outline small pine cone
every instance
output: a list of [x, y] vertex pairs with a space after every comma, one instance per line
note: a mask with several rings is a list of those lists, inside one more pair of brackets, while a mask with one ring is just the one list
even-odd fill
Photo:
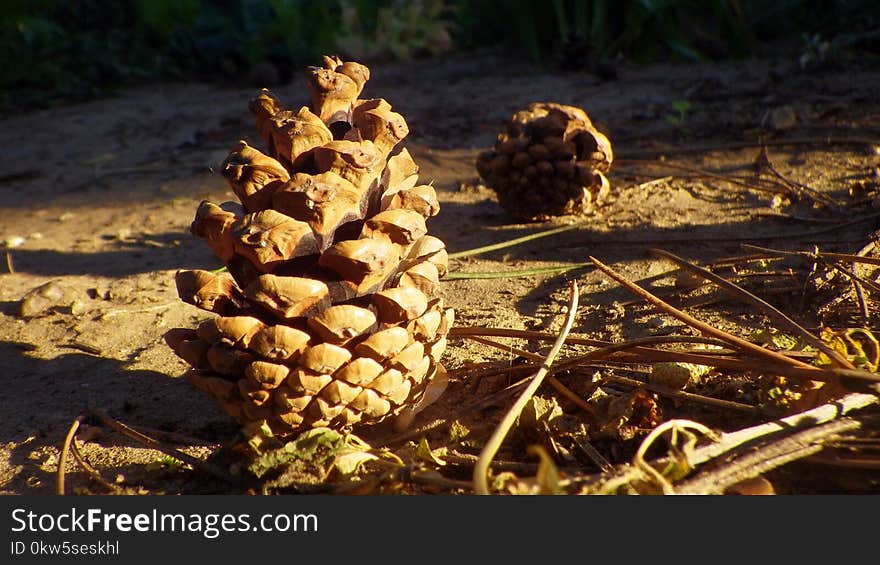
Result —
[[590, 211], [609, 194], [610, 185], [605, 175], [614, 160], [610, 140], [594, 128], [587, 114], [579, 108], [553, 103], [534, 103], [513, 115], [492, 149], [479, 154], [476, 163], [477, 171], [486, 184], [495, 191], [500, 203], [511, 216], [518, 220], [533, 221], [566, 214], [580, 214]]
[[357, 99], [370, 74], [366, 66], [325, 56], [323, 67], [310, 68], [306, 75], [312, 104], [293, 112], [265, 89], [248, 105], [265, 146], [263, 151], [240, 141], [220, 168], [240, 202], [201, 202], [191, 228], [226, 266], [228, 272], [180, 271], [175, 277], [180, 299], [215, 314], [195, 328], [174, 328], [166, 334], [166, 343], [189, 365], [188, 380], [214, 397], [221, 407], [243, 426], [264, 421], [276, 435], [285, 436], [323, 425], [342, 429], [392, 418], [403, 425], [441, 393], [447, 380], [440, 360], [454, 316], [439, 294], [439, 280], [447, 271], [445, 243], [428, 233], [426, 220], [440, 212], [434, 188], [418, 184], [418, 167], [406, 149], [394, 150], [409, 131], [405, 121], [384, 99]]

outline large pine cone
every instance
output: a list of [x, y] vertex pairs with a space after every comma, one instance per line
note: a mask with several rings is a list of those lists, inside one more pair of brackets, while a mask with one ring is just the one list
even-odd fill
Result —
[[576, 107], [544, 102], [531, 104], [513, 115], [504, 132], [498, 135], [495, 147], [479, 154], [476, 164], [477, 170], [487, 185], [495, 191], [503, 208], [515, 219], [528, 221], [541, 220], [560, 215], [587, 213], [609, 193], [610, 185], [604, 174], [611, 166], [613, 155], [610, 140], [595, 128], [584, 111]]
[[227, 268], [227, 272], [181, 271], [175, 276], [180, 299], [217, 314], [194, 329], [178, 328], [166, 333], [166, 341], [192, 368], [187, 374], [192, 383], [214, 396], [223, 408], [242, 425], [264, 420], [277, 435], [287, 435], [318, 426], [345, 428], [357, 423], [375, 423], [392, 416], [405, 423], [445, 387], [445, 373], [439, 362], [454, 315], [438, 295], [439, 278], [447, 271], [445, 243], [427, 233], [426, 220], [440, 211], [433, 187], [417, 184], [418, 168], [406, 149], [393, 150], [408, 133], [406, 121], [384, 99], [358, 99], [370, 70], [359, 64], [325, 56], [324, 66], [306, 72], [312, 106], [289, 111], [266, 89], [249, 104], [267, 154], [241, 141], [223, 163], [222, 171], [240, 202], [214, 204], [204, 200], [198, 209], [190, 231], [204, 239]]

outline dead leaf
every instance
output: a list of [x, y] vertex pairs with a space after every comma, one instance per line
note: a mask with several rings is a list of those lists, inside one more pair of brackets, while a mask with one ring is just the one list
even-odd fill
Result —
[[538, 456], [540, 459], [536, 476], [536, 480], [538, 487], [538, 494], [562, 494], [562, 490], [559, 483], [559, 475], [555, 463], [548, 453], [541, 447], [537, 445], [533, 445], [528, 447], [527, 452], [532, 455]]
[[764, 477], [759, 476], [741, 481], [732, 485], [725, 490], [725, 494], [744, 495], [775, 495], [776, 493], [772, 483]]
[[443, 466], [447, 464], [434, 453], [445, 454], [447, 448], [441, 448], [434, 450], [431, 449], [426, 439], [423, 437], [419, 442], [416, 451], [416, 455], [421, 459], [439, 466]]
[[336, 456], [331, 467], [344, 476], [350, 476], [356, 474], [366, 462], [378, 459], [378, 457], [372, 453], [356, 450], [352, 450]]

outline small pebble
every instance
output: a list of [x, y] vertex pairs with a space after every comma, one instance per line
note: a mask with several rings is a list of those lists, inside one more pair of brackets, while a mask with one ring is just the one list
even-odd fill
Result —
[[44, 314], [61, 303], [64, 299], [66, 293], [64, 288], [56, 281], [50, 281], [27, 292], [22, 299], [19, 308], [19, 315], [24, 318], [28, 318]]
[[70, 305], [70, 311], [74, 316], [78, 316], [84, 314], [87, 310], [87, 306], [83, 301], [79, 300], [74, 300]]
[[13, 236], [4, 240], [3, 245], [6, 248], [15, 248], [19, 247], [25, 243], [26, 239], [21, 236]]

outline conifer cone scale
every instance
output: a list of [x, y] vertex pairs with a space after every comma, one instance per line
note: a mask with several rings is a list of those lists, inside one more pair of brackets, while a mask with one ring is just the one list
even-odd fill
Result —
[[536, 102], [515, 113], [509, 121], [504, 132], [500, 133], [492, 149], [479, 153], [476, 164], [479, 175], [496, 194], [502, 207], [515, 219], [529, 221], [543, 220], [555, 216], [590, 212], [610, 193], [610, 185], [605, 175], [614, 160], [610, 140], [595, 128], [586, 113], [579, 108], [555, 103]]
[[176, 279], [180, 299], [214, 314], [195, 328], [175, 328], [166, 333], [166, 343], [191, 367], [186, 375], [193, 384], [213, 396], [220, 406], [243, 426], [265, 422], [276, 435], [285, 436], [321, 426], [344, 428], [394, 418], [400, 428], [444, 390], [447, 378], [440, 362], [455, 315], [439, 295], [439, 279], [447, 270], [445, 244], [428, 233], [426, 220], [440, 211], [432, 186], [418, 183], [418, 167], [406, 149], [397, 147], [409, 132], [407, 124], [385, 99], [358, 99], [370, 74], [367, 66], [326, 56], [322, 67], [308, 68], [305, 78], [312, 104], [289, 110], [268, 90], [263, 90], [248, 104], [265, 147], [261, 149], [240, 140], [220, 167], [239, 202], [201, 202], [190, 228], [228, 268], [222, 272], [195, 270], [177, 272]]

